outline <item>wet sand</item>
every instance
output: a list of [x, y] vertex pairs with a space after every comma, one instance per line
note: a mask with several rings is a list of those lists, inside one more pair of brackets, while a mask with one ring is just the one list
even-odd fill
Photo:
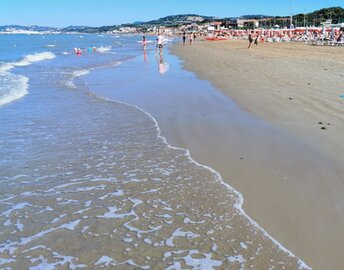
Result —
[[[216, 169], [229, 184], [243, 194], [245, 211], [283, 245], [316, 269], [338, 269], [344, 244], [342, 230], [344, 223], [344, 171], [341, 165], [344, 158], [344, 126], [343, 99], [344, 61], [343, 48], [314, 47], [302, 44], [262, 44], [248, 52], [245, 42], [239, 41], [218, 42], [220, 43], [199, 42], [191, 46], [176, 45], [171, 51], [184, 60], [184, 68], [194, 72], [202, 79], [207, 80], [237, 103], [240, 107], [275, 126], [276, 130], [249, 123], [237, 123], [230, 126], [224, 126], [227, 120], [218, 116], [216, 123], [209, 123], [215, 119], [204, 114], [203, 122], [195, 123], [193, 128], [175, 130], [175, 139], [167, 137], [172, 143], [188, 148], [195, 159]], [[188, 125], [185, 120], [180, 123]]]

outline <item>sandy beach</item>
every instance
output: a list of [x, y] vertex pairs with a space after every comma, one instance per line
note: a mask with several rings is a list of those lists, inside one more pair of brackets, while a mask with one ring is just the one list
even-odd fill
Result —
[[[87, 1], [46, 1], [38, 6], [28, 1], [2, 0], [0, 26], [1, 47], [6, 48], [0, 51], [0, 270], [100, 269], [233, 270], [343, 270], [344, 222], [344, 2], [339, 0], [272, 2], [189, 1], [158, 4], [154, 1], [107, 1], [99, 6]], [[18, 13], [18, 3], [25, 14]]]
[[[265, 121], [277, 128], [272, 130], [261, 125], [251, 127], [244, 124], [222, 127], [221, 120], [211, 129], [194, 126], [194, 139], [181, 135], [173, 143], [188, 148], [195, 159], [216, 169], [222, 176], [226, 182], [243, 194], [245, 211], [283, 245], [316, 269], [339, 269], [344, 242], [342, 230], [344, 226], [344, 171], [343, 167], [344, 153], [344, 100], [341, 96], [344, 92], [344, 52], [343, 48], [319, 47], [304, 44], [286, 43], [265, 43], [248, 51], [246, 41], [233, 40], [222, 42], [210, 42], [200, 41], [191, 46], [175, 45], [171, 51], [184, 60], [184, 68], [193, 72], [201, 79], [208, 80], [218, 89], [228, 96], [239, 106], [247, 112], [257, 117], [257, 121]], [[216, 134], [224, 130], [228, 132], [228, 137], [218, 138]]]

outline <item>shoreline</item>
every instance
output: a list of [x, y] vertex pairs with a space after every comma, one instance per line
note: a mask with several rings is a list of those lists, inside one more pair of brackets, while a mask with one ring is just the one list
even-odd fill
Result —
[[[166, 125], [160, 122], [155, 115], [148, 109], [141, 105], [137, 105], [137, 102], [133, 101], [123, 101], [123, 97], [121, 98], [114, 96], [110, 98], [106, 97], [98, 96], [97, 92], [89, 91], [91, 93], [99, 98], [109, 102], [113, 102], [117, 104], [122, 104], [134, 108], [148, 116], [154, 123], [156, 128], [158, 137], [165, 143], [169, 149], [179, 150], [184, 151], [190, 162], [201, 168], [205, 169], [213, 174], [216, 181], [222, 185], [225, 190], [236, 197], [235, 204], [227, 206], [229, 211], [230, 211], [232, 207], [238, 211], [240, 215], [245, 218], [253, 229], [261, 232], [267, 240], [272, 242], [274, 247], [275, 247], [288, 258], [288, 264], [290, 260], [296, 260], [298, 267], [297, 269], [312, 269], [305, 261], [282, 244], [275, 238], [250, 216], [246, 213], [243, 206], [244, 202], [244, 199], [242, 194], [225, 181], [220, 173], [212, 167], [205, 163], [198, 161], [188, 148], [181, 146], [180, 142], [177, 138], [178, 136], [178, 132], [174, 132], [166, 129], [168, 127], [176, 130], [178, 127], [175, 123]], [[275, 253], [271, 253], [271, 258], [273, 258]], [[238, 114], [242, 114], [242, 112], [238, 112]]]
[[[148, 112], [136, 105], [127, 103], [122, 101], [108, 99], [103, 97], [97, 96], [98, 98], [111, 103], [111, 102], [124, 105], [129, 107], [133, 107], [147, 116], [153, 121], [157, 132], [157, 136], [164, 142], [169, 149], [179, 150], [184, 151], [190, 162], [213, 173], [215, 178], [220, 184], [224, 186], [227, 191], [234, 194], [238, 198], [233, 206], [243, 217], [247, 219], [252, 226], [253, 227], [262, 232], [262, 233], [267, 239], [271, 240], [272, 243], [277, 246], [279, 250], [287, 255], [291, 259], [296, 259], [299, 269], [307, 269], [311, 270], [312, 268], [305, 262], [299, 257], [290, 250], [284, 246], [273, 237], [250, 216], [246, 213], [243, 206], [244, 204], [244, 199], [241, 193], [228, 184], [223, 178], [220, 173], [208, 165], [202, 164], [195, 160], [192, 156], [189, 149], [183, 148], [176, 146], [171, 145], [168, 141], [166, 137], [161, 133], [163, 133], [156, 118]], [[93, 94], [93, 92], [89, 92]]]
[[[341, 65], [335, 56], [328, 57], [328, 48], [320, 48], [320, 54], [313, 54], [313, 50], [303, 55], [306, 48], [304, 44], [262, 44], [254, 51], [247, 51], [246, 42], [238, 41], [231, 41], [218, 43], [198, 42], [191, 46], [175, 45], [171, 52], [184, 60], [184, 68], [195, 73], [200, 78], [211, 82], [215, 87], [235, 101], [241, 108], [267, 121], [295, 140], [284, 146], [289, 153], [285, 156], [282, 148], [278, 151], [270, 150], [268, 142], [265, 146], [265, 154], [263, 145], [267, 139], [258, 138], [253, 150], [241, 143], [241, 147], [245, 148], [247, 156], [250, 152], [257, 152], [255, 159], [249, 161], [243, 166], [232, 157], [239, 152], [229, 150], [213, 154], [209, 151], [216, 149], [215, 144], [205, 146], [206, 150], [202, 151], [197, 144], [184, 139], [176, 143], [191, 150], [193, 158], [215, 169], [230, 186], [242, 193], [245, 200], [243, 207], [246, 213], [251, 217], [279, 242], [316, 269], [321, 269], [327, 266], [338, 267], [340, 260], [340, 230], [344, 217], [340, 214], [343, 204], [340, 194], [343, 189], [342, 180], [343, 171], [340, 165], [344, 145], [339, 142], [344, 129], [340, 129], [343, 118], [336, 100], [325, 103], [324, 108], [330, 103], [338, 112], [338, 117], [331, 118], [331, 124], [324, 130], [320, 129], [320, 124], [313, 120], [321, 115], [316, 111], [312, 116], [314, 103], [307, 107], [310, 94], [306, 95], [299, 89], [300, 83], [313, 78], [311, 83], [321, 88], [330, 80], [342, 78], [340, 72], [332, 72], [324, 76], [326, 81], [320, 84], [314, 74], [319, 75], [319, 69], [335, 70]], [[285, 70], [296, 77], [291, 83], [281, 80], [278, 75], [281, 70]], [[298, 108], [288, 109], [289, 104], [294, 100], [302, 100], [302, 109]], [[260, 69], [269, 67], [269, 75], [263, 74], [263, 80], [260, 76]], [[285, 173], [284, 182], [277, 179], [276, 173]], [[332, 87], [323, 95], [338, 94]], [[257, 65], [251, 73], [247, 68], [252, 63]], [[327, 57], [325, 64], [331, 63], [331, 66], [324, 67], [323, 57]], [[315, 97], [317, 102], [323, 92], [319, 91]], [[300, 68], [307, 75], [296, 75]], [[278, 166], [278, 161], [282, 163], [286, 161], [286, 166]], [[289, 97], [289, 89], [293, 90], [291, 101]], [[304, 147], [297, 151], [299, 141]], [[321, 67], [310, 65], [318, 61]], [[293, 65], [300, 66], [293, 73]], [[260, 181], [251, 181], [255, 175]], [[331, 115], [330, 110], [320, 113]], [[277, 94], [272, 85], [279, 88]], [[336, 134], [332, 132], [331, 127], [335, 127]], [[328, 132], [330, 136], [323, 136], [324, 132]], [[262, 172], [263, 168], [272, 173]], [[290, 50], [295, 52], [290, 58]], [[208, 131], [209, 139], [213, 136]], [[264, 188], [272, 190], [267, 192]], [[264, 92], [258, 92], [262, 88]]]

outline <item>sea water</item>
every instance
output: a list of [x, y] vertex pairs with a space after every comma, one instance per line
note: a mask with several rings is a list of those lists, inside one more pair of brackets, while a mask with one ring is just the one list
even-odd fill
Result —
[[[163, 80], [161, 76], [171, 68], [159, 54], [155, 56], [154, 41], [143, 53], [138, 36], [90, 35], [57, 35], [43, 36], [9, 35], [0, 37], [0, 227], [0, 269], [7, 269], [201, 269], [291, 269], [308, 268], [303, 262], [279, 244], [243, 212], [241, 195], [224, 183], [216, 171], [191, 159], [188, 150], [172, 147], [161, 134], [158, 122], [147, 112], [132, 104], [123, 103], [100, 91], [99, 84], [113, 91], [131, 89], [129, 84], [141, 81], [144, 90], [144, 69], [155, 69], [158, 80]], [[83, 48], [84, 52], [80, 57], [72, 52], [74, 47]], [[146, 57], [156, 60], [154, 67], [145, 65]], [[152, 83], [150, 91], [161, 91], [161, 85]], [[145, 59], [133, 66], [124, 64], [139, 58]], [[99, 49], [95, 52], [88, 50], [92, 45]], [[136, 93], [128, 91], [127, 100]], [[149, 102], [160, 102], [157, 97]]]

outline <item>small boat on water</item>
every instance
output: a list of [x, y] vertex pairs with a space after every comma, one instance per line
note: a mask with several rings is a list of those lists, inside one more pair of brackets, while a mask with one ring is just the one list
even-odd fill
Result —
[[226, 37], [221, 36], [217, 36], [215, 37], [207, 37], [204, 39], [211, 41], [221, 41], [228, 40], [228, 38]]

